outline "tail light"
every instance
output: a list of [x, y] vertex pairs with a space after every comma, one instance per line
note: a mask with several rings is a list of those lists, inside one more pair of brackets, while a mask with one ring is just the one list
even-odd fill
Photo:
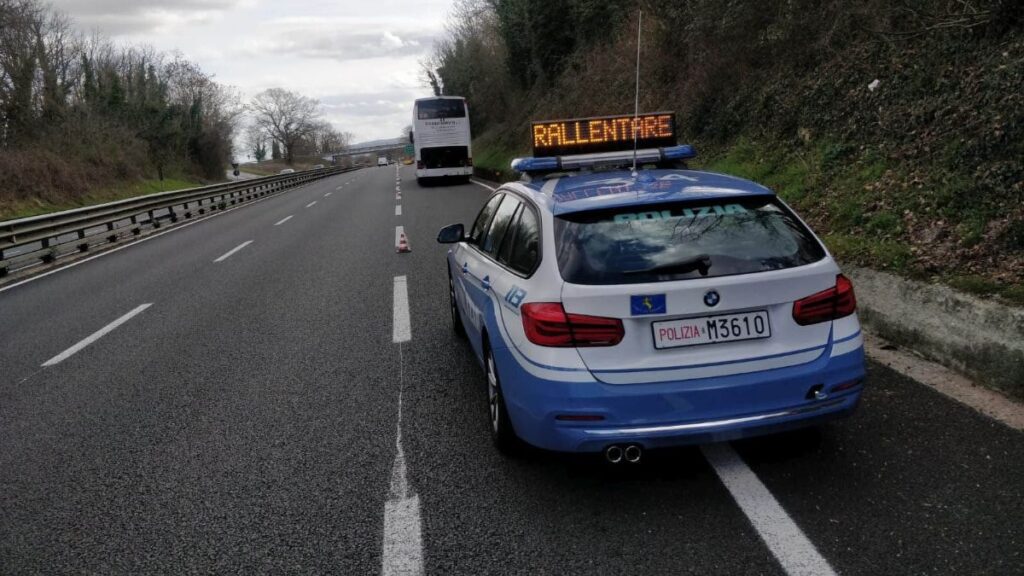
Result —
[[808, 325], [841, 318], [853, 314], [856, 309], [856, 300], [852, 282], [842, 274], [836, 276], [836, 286], [794, 302], [793, 309], [793, 319], [800, 325]]
[[420, 161], [417, 161], [417, 169], [424, 169], [424, 163], [422, 160], [418, 160]]
[[521, 307], [523, 325], [528, 340], [536, 345], [552, 347], [582, 347], [613, 346], [619, 343], [625, 334], [621, 319], [591, 316], [579, 314], [567, 314], [560, 303], [528, 303]]
[[471, 167], [473, 166], [473, 160], [470, 156], [466, 161], [466, 166]]

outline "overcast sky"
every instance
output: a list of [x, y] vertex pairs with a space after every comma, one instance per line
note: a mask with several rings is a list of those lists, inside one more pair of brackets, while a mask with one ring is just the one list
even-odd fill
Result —
[[103, 0], [50, 0], [53, 6], [71, 16], [83, 31], [99, 30], [117, 42], [148, 44], [165, 51], [179, 50], [222, 83], [238, 87], [247, 98], [268, 87], [278, 86], [320, 99], [325, 117], [339, 129], [354, 133], [356, 141], [400, 136], [401, 128], [411, 122], [412, 99], [430, 93], [421, 83], [418, 62], [431, 48], [433, 39], [441, 34], [451, 0]]

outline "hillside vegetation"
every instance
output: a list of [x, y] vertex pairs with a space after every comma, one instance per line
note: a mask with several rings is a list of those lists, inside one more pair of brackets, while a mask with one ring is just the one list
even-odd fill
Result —
[[573, 0], [463, 0], [452, 15], [449, 30], [428, 66], [446, 93], [467, 96], [475, 132], [475, 162], [487, 176], [509, 179], [508, 160], [529, 150], [528, 119], [630, 112], [633, 108], [637, 12], [643, 10], [640, 98], [642, 111], [675, 110], [682, 140], [695, 145], [702, 156], [695, 166], [745, 176], [770, 185], [807, 217], [841, 259], [916, 277], [931, 277], [979, 293], [996, 293], [1024, 303], [1024, 4], [1014, 0], [817, 0], [692, 0], [676, 2]]
[[37, 0], [0, 0], [0, 220], [134, 194], [196, 184], [203, 180], [221, 180], [230, 155], [233, 129], [242, 105], [235, 91], [219, 84], [195, 64], [175, 55], [168, 55], [143, 47], [120, 47], [99, 36], [78, 33], [70, 20]]

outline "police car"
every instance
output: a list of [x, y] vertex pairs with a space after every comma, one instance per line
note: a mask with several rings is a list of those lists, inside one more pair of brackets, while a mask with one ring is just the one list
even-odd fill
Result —
[[609, 462], [638, 462], [646, 448], [726, 440], [814, 425], [850, 414], [858, 404], [865, 378], [864, 354], [853, 286], [806, 224], [768, 188], [740, 178], [686, 169], [684, 161], [695, 156], [692, 147], [676, 145], [674, 114], [663, 113], [533, 123], [534, 156], [513, 161], [523, 180], [502, 185], [488, 199], [468, 230], [460, 223], [442, 228], [437, 241], [453, 245], [446, 255], [454, 332], [467, 338], [486, 374], [491, 430], [499, 449], [511, 451], [524, 442], [548, 450], [603, 453]]

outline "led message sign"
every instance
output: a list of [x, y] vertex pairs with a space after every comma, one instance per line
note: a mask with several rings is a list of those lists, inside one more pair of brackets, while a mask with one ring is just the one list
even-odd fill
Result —
[[648, 113], [635, 116], [629, 115], [532, 122], [533, 155], [537, 157], [606, 152], [633, 149], [635, 136], [638, 149], [666, 147], [676, 145], [674, 113]]

